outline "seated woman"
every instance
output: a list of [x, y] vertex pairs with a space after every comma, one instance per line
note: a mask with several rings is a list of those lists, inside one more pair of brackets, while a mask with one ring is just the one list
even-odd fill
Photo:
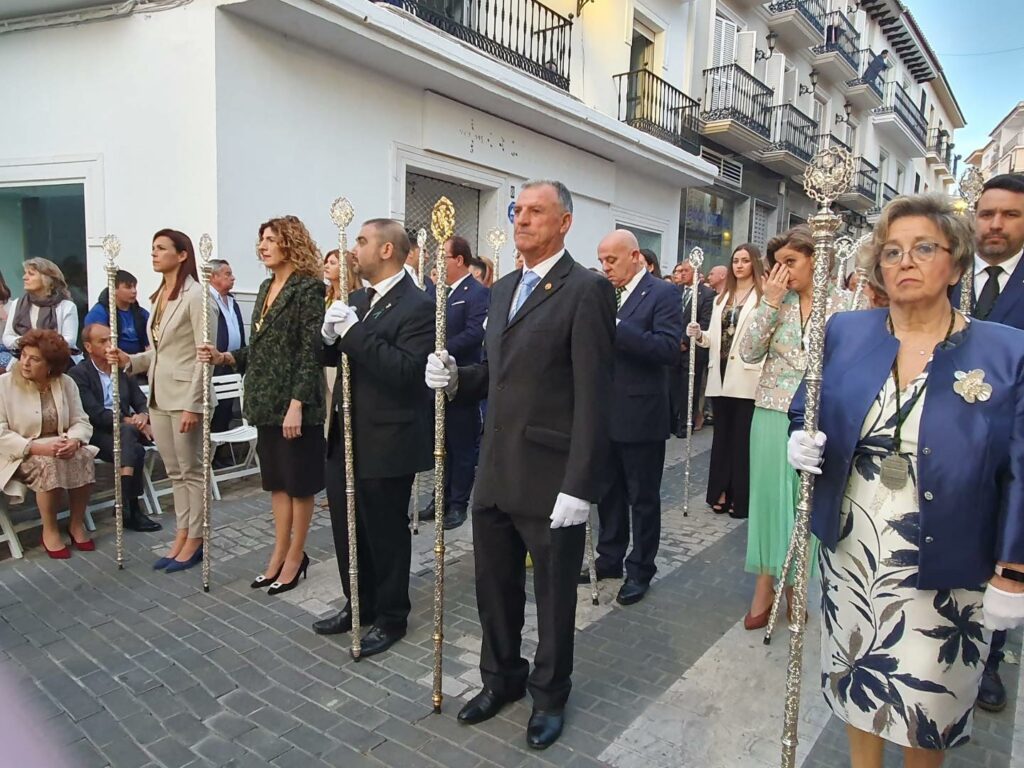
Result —
[[1024, 624], [1024, 471], [1024, 332], [997, 324], [968, 319], [953, 309], [949, 298], [965, 269], [974, 269], [974, 239], [969, 220], [957, 214], [944, 196], [899, 197], [884, 209], [873, 237], [869, 279], [889, 297], [890, 307], [835, 315], [826, 330], [819, 430], [813, 438], [803, 431], [805, 384], [799, 388], [791, 406], [790, 464], [817, 475], [811, 525], [821, 544], [822, 613], [821, 684], [827, 704], [847, 725], [852, 768], [881, 768], [885, 740], [903, 746], [906, 766], [940, 766], [946, 749], [968, 742], [991, 631]]
[[8, 312], [2, 339], [3, 346], [13, 352], [21, 347], [20, 338], [31, 329], [43, 329], [57, 331], [66, 342], [73, 356], [77, 355], [76, 344], [79, 330], [78, 321], [78, 310], [71, 298], [66, 279], [58, 266], [46, 258], [33, 258], [25, 261], [23, 283], [25, 292]]
[[51, 558], [66, 559], [72, 554], [62, 541], [57, 524], [57, 513], [62, 504], [62, 492], [67, 489], [70, 502], [69, 534], [75, 547], [81, 551], [93, 551], [95, 545], [86, 535], [84, 516], [94, 480], [94, 457], [98, 450], [88, 444], [92, 434], [92, 427], [82, 405], [77, 385], [64, 373], [71, 359], [67, 343], [56, 331], [33, 329], [20, 336], [21, 357], [10, 373], [0, 376], [0, 487], [16, 503], [23, 502], [28, 488], [35, 492], [43, 526], [42, 544]]

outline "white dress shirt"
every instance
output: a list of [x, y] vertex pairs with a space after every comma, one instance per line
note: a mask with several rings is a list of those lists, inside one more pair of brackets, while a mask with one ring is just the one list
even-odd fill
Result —
[[228, 341], [227, 349], [219, 351], [230, 352], [235, 351], [241, 347], [241, 330], [237, 315], [234, 310], [235, 299], [230, 295], [224, 296], [211, 285], [209, 290], [217, 305], [220, 313], [224, 318], [227, 331]]
[[1024, 251], [1019, 251], [1016, 255], [998, 265], [990, 265], [979, 256], [975, 254], [974, 263], [974, 283], [975, 301], [979, 298], [983, 289], [989, 278], [988, 274], [985, 270], [990, 266], [1000, 266], [1003, 270], [998, 276], [1000, 295], [1003, 291], [1021, 259]]
[[371, 310], [391, 289], [405, 278], [406, 273], [404, 269], [377, 283], [370, 286], [375, 292], [369, 306]]
[[468, 271], [467, 273], [450, 285], [448, 289], [449, 293], [449, 299], [450, 299], [457, 287], [463, 283], [467, 278], [471, 278], [472, 276]]
[[[543, 280], [554, 266], [562, 257], [566, 253], [564, 248], [553, 255], [543, 260], [533, 267], [528, 267], [524, 264], [522, 270], [524, 276], [527, 271], [531, 271], [538, 276], [539, 280]], [[519, 294], [522, 288], [523, 283], [521, 279], [513, 295], [511, 306], [514, 307], [517, 305]]]
[[624, 305], [646, 272], [645, 268], [640, 268], [629, 282], [624, 286], [618, 306], [619, 310]]

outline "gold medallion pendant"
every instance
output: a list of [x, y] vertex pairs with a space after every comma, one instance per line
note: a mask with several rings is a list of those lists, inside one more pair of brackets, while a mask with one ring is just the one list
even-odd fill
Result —
[[894, 491], [899, 490], [905, 487], [908, 481], [910, 464], [907, 459], [897, 454], [889, 454], [881, 461], [880, 468], [880, 481], [887, 488]]

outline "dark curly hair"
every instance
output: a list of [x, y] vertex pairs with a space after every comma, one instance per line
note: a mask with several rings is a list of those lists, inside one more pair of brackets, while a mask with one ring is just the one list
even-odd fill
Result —
[[65, 339], [55, 331], [47, 329], [31, 329], [19, 338], [19, 348], [22, 354], [27, 347], [37, 348], [49, 368], [48, 378], [52, 379], [57, 378], [68, 369], [71, 358], [70, 349]]

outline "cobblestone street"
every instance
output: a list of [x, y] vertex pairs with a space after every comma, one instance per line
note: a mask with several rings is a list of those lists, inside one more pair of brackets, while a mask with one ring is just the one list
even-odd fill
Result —
[[[318, 508], [309, 539], [310, 578], [293, 591], [275, 598], [247, 586], [263, 567], [273, 535], [268, 501], [255, 478], [224, 485], [225, 500], [216, 503], [212, 590], [203, 594], [199, 568], [170, 576], [149, 567], [169, 535], [126, 533], [127, 566], [116, 570], [111, 516], [99, 513], [98, 551], [50, 561], [37, 544], [28, 549], [25, 559], [0, 561], [0, 673], [17, 684], [20, 700], [4, 702], [33, 714], [46, 738], [59, 740], [74, 768], [220, 766], [402, 766], [615, 766], [619, 768], [778, 766], [788, 632], [781, 626], [771, 647], [741, 626], [754, 579], [743, 571], [746, 525], [711, 513], [703, 502], [711, 431], [696, 436], [690, 517], [683, 517], [683, 440], [671, 441], [663, 491], [664, 513], [658, 576], [645, 601], [625, 609], [613, 603], [618, 582], [601, 582], [600, 605], [592, 606], [589, 587], [580, 587], [574, 684], [563, 737], [544, 753], [526, 749], [524, 732], [531, 705], [526, 698], [479, 727], [462, 727], [454, 716], [479, 685], [479, 640], [469, 523], [447, 538], [444, 708], [439, 716], [431, 708], [433, 553], [432, 523], [415, 538], [409, 635], [385, 655], [355, 663], [348, 656], [347, 636], [321, 637], [310, 631], [311, 621], [339, 607], [340, 588], [327, 511]], [[952, 753], [946, 764], [955, 768], [1024, 766], [1024, 729], [1017, 729], [1020, 633], [1010, 634], [1011, 661], [1002, 668], [1010, 703], [1000, 715], [978, 712], [972, 743]], [[799, 764], [823, 768], [847, 765], [845, 735], [817, 692], [819, 623], [812, 607], [806, 650]], [[528, 607], [525, 656], [531, 657], [536, 633]], [[421, 504], [426, 502], [428, 483], [421, 482]]]

